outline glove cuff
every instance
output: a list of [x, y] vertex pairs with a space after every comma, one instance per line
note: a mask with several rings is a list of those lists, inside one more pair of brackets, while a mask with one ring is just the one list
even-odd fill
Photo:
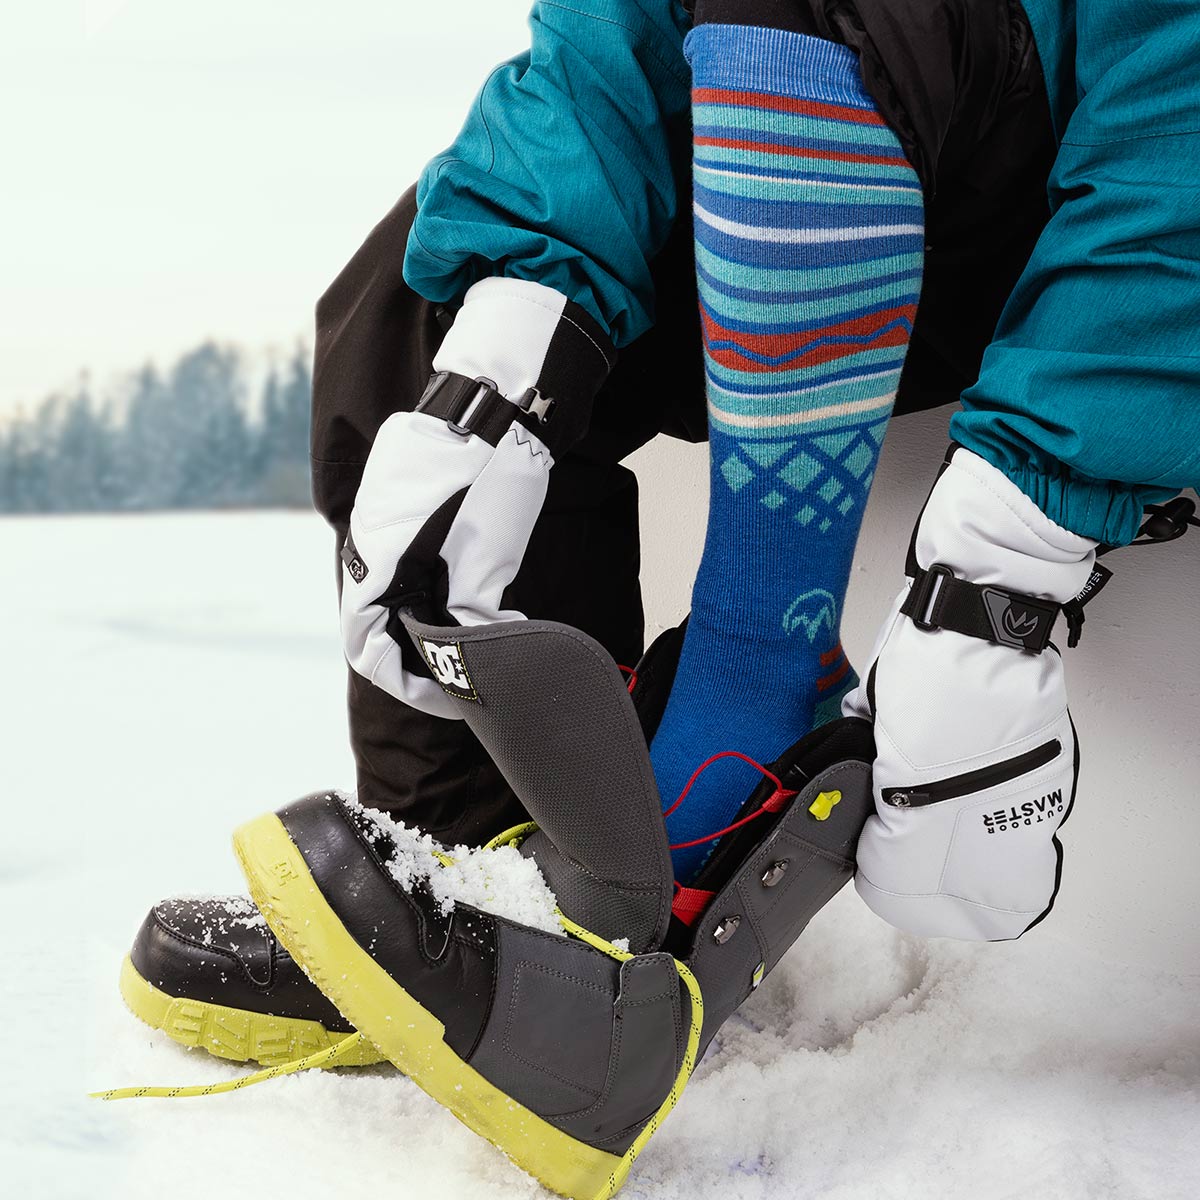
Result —
[[587, 433], [593, 399], [615, 362], [615, 350], [602, 328], [585, 310], [554, 289], [526, 280], [495, 276], [479, 281], [467, 291], [464, 303], [433, 361], [434, 371], [489, 381], [502, 396], [516, 403], [532, 393], [553, 403], [553, 419], [546, 422], [548, 441], [556, 458]]
[[1097, 543], [1067, 530], [1053, 522], [1007, 476], [973, 452], [954, 446], [918, 521], [912, 549], [916, 566], [927, 569], [937, 564], [950, 568], [958, 577], [976, 584], [991, 585], [1062, 604], [1078, 595], [1091, 575]]

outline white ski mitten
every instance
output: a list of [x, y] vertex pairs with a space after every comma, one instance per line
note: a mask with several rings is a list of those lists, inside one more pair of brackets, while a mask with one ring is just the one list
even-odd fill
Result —
[[398, 615], [405, 608], [429, 623], [470, 625], [522, 617], [501, 607], [503, 594], [516, 575], [545, 498], [550, 468], [587, 430], [594, 395], [612, 365], [612, 349], [599, 325], [581, 308], [553, 289], [528, 281], [500, 277], [481, 280], [470, 289], [433, 362], [435, 372], [416, 411], [392, 414], [381, 426], [365, 466], [342, 556], [341, 628], [346, 656], [353, 669], [399, 700], [433, 715], [457, 718], [460, 712], [450, 697], [474, 692], [453, 645], [414, 647]]
[[983, 940], [1015, 939], [1048, 912], [1057, 890], [1062, 856], [1056, 832], [1072, 808], [1078, 771], [1078, 746], [1067, 706], [1062, 658], [1048, 638], [1061, 607], [1081, 593], [1091, 577], [1097, 544], [1057, 526], [1001, 472], [970, 451], [955, 446], [920, 515], [906, 571], [909, 578], [879, 636], [873, 665], [862, 684], [844, 700], [845, 713], [873, 719], [877, 750], [873, 773], [876, 814], [869, 819], [858, 844], [856, 888], [868, 905], [889, 923], [913, 934]]

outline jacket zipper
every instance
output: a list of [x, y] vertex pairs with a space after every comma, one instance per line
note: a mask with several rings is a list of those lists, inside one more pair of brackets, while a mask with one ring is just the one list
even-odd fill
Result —
[[1062, 746], [1057, 738], [1034, 749], [1000, 763], [936, 781], [904, 787], [883, 788], [881, 794], [883, 802], [894, 807], [909, 808], [922, 807], [967, 795], [1008, 782], [1048, 763], [1061, 754]]

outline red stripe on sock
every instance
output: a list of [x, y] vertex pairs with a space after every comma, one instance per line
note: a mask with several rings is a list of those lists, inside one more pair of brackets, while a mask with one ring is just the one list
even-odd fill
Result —
[[[715, 361], [724, 367], [759, 372], [780, 372], [815, 366], [867, 350], [907, 345], [911, 329], [899, 325], [871, 337], [872, 332], [901, 319], [907, 319], [910, 328], [915, 318], [917, 305], [909, 304], [814, 330], [790, 333], [757, 334], [727, 330], [706, 313], [702, 312], [705, 348]], [[810, 351], [797, 353], [804, 345], [820, 339], [830, 339]], [[762, 363], [750, 354], [785, 360], [773, 363]], [[714, 342], [734, 342], [734, 346], [713, 347]], [[842, 341], [838, 338], [855, 339]]]
[[819, 692], [825, 692], [842, 680], [850, 671], [850, 662], [844, 659], [838, 668], [829, 674], [817, 679], [817, 688]]
[[879, 114], [872, 110], [843, 106], [830, 103], [758, 92], [713, 88], [695, 88], [692, 93], [693, 103], [726, 104], [833, 119], [868, 125], [884, 126], [885, 122]]
[[880, 155], [828, 150], [802, 146], [786, 145], [738, 139], [695, 136], [694, 145], [736, 149], [746, 151], [805, 158], [822, 161], [888, 166], [908, 166], [907, 160], [901, 155]]
[[821, 666], [829, 666], [843, 656], [843, 647], [839, 641], [832, 649], [821, 654], [819, 660]]

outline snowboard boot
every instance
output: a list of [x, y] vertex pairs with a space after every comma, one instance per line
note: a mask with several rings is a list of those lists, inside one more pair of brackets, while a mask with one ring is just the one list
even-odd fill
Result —
[[[285, 951], [252, 903], [244, 897], [170, 898], [155, 905], [147, 915], [121, 968], [120, 983], [121, 996], [134, 1015], [187, 1048], [200, 1047], [221, 1058], [276, 1066], [325, 1049], [355, 1031]], [[362, 1040], [338, 1065], [364, 1065], [382, 1060], [380, 1054]]]
[[[868, 722], [839, 720], [813, 732], [773, 763], [691, 887], [682, 889], [672, 880], [665, 825], [649, 762], [646, 734], [620, 674], [600, 646], [577, 630], [547, 622], [521, 621], [466, 628], [425, 626], [403, 615], [412, 639], [533, 818], [463, 862], [336, 795], [312, 797], [241, 827], [234, 842], [254, 900], [273, 931], [347, 1020], [425, 1091], [553, 1191], [582, 1200], [614, 1195], [636, 1157], [679, 1098], [696, 1062], [723, 1022], [764, 978], [824, 903], [852, 876], [854, 844], [871, 809], [870, 768], [874, 750]], [[531, 859], [552, 895], [512, 882]]]
[[[221, 1058], [275, 1067], [323, 1050], [354, 1030], [295, 962], [250, 901], [244, 897], [176, 897], [157, 903], [146, 916], [122, 965], [119, 986], [126, 1005], [136, 1017], [187, 1048], [200, 1047]], [[637, 665], [630, 687], [648, 739], [663, 713], [681, 648], [684, 626], [662, 633]], [[338, 1061], [341, 1066], [369, 1065], [384, 1059], [366, 1040]]]

